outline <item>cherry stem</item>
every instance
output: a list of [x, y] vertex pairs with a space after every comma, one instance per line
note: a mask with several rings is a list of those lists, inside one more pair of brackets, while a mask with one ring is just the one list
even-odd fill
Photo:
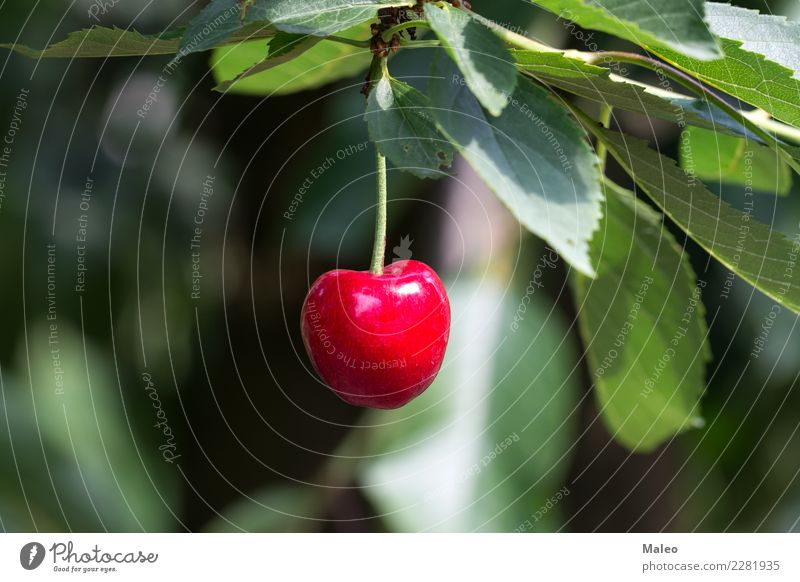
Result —
[[387, 178], [386, 159], [379, 151], [376, 143], [376, 187], [377, 193], [375, 235], [371, 266], [370, 271], [373, 275], [382, 275], [384, 271], [384, 260], [386, 245], [387, 215]]
[[324, 39], [331, 41], [352, 46], [362, 48], [369, 48], [371, 38], [363, 41], [359, 40], [355, 40], [337, 36], [328, 36]]
[[425, 20], [414, 20], [410, 21], [407, 21], [393, 26], [382, 32], [382, 37], [384, 41], [389, 42], [394, 35], [402, 31], [412, 28], [429, 27], [429, 23]]
[[[597, 157], [598, 157], [600, 165], [600, 170], [601, 174], [604, 174], [607, 160], [607, 148], [605, 142], [598, 140], [595, 148]], [[605, 102], [601, 107], [599, 118], [599, 121], [602, 126], [609, 129], [613, 110], [612, 106]]]

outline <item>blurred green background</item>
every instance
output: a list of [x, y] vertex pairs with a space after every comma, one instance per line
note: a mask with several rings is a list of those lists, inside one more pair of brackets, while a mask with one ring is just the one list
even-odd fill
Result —
[[[361, 72], [335, 85], [272, 98], [214, 94], [207, 55], [192, 55], [170, 73], [147, 115], [137, 115], [170, 60], [163, 57], [36, 62], [3, 50], [0, 132], [14, 131], [0, 202], [0, 530], [14, 531], [800, 531], [800, 409], [797, 316], [778, 313], [765, 350], [756, 360], [749, 355], [773, 304], [738, 281], [723, 299], [727, 273], [692, 243], [685, 243], [699, 277], [710, 283], [704, 293], [714, 358], [702, 404], [706, 425], [644, 456], [619, 447], [600, 422], [578, 339], [567, 271], [538, 241], [526, 236], [463, 163], [451, 179], [432, 183], [391, 172], [389, 248], [433, 265], [446, 281], [454, 305], [451, 342], [443, 372], [426, 394], [401, 411], [375, 413], [349, 407], [322, 386], [311, 371], [299, 337], [299, 311], [310, 281], [331, 268], [368, 268], [372, 237], [373, 153], [367, 142]], [[91, 1], [0, 2], [0, 40], [39, 47], [90, 24]], [[518, 0], [473, 1], [474, 9], [520, 32], [561, 47], [584, 48], [553, 16]], [[127, 0], [110, 6], [100, 22], [150, 33], [186, 23], [203, 3]], [[785, 199], [761, 194], [753, 211], [759, 219], [791, 233], [799, 214], [797, 185]], [[620, 113], [622, 129], [658, 142], [662, 151], [675, 155], [678, 131], [664, 122]], [[428, 59], [422, 51], [405, 51], [391, 63], [393, 74], [424, 88]], [[797, 2], [735, 2], [742, 5], [800, 18]], [[621, 42], [595, 34], [601, 48], [625, 48]], [[303, 183], [311, 183], [293, 211], [292, 204]], [[730, 188], [721, 194], [735, 204], [739, 193]]]

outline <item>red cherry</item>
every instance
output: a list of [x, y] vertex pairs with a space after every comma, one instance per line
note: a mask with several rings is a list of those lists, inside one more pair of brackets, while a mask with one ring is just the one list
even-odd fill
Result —
[[450, 324], [450, 306], [444, 286], [434, 271], [420, 261], [397, 261], [384, 268], [383, 274], [346, 270], [334, 270], [320, 276], [311, 287], [302, 309], [301, 326], [303, 341], [314, 367], [321, 378], [337, 395], [350, 404], [372, 408], [393, 409], [404, 405], [424, 391], [432, 382], [440, 369], [448, 341]]

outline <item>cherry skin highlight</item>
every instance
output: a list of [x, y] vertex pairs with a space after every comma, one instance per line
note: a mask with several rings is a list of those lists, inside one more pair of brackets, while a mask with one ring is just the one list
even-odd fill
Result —
[[393, 409], [404, 405], [424, 391], [434, 380], [442, 364], [449, 336], [450, 322], [450, 306], [444, 286], [434, 271], [420, 261], [397, 261], [385, 267], [382, 275], [350, 270], [334, 270], [319, 276], [310, 289], [302, 309], [301, 330], [304, 344], [315, 369], [324, 382], [343, 400], [356, 406], [384, 409]]

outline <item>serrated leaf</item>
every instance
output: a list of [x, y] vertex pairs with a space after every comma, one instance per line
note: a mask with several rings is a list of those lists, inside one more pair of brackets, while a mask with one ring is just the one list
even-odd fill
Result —
[[368, 124], [370, 138], [377, 146], [380, 152], [399, 168], [406, 170], [421, 178], [439, 178], [445, 175], [453, 160], [455, 149], [439, 132], [431, 114], [431, 104], [428, 97], [407, 84], [384, 74], [374, 86], [369, 96], [365, 118]]
[[598, 161], [585, 139], [583, 132], [546, 90], [521, 77], [517, 88], [504, 112], [498, 118], [488, 118], [466, 85], [458, 82], [458, 71], [452, 61], [439, 51], [434, 57], [430, 82], [430, 95], [437, 125], [481, 177], [526, 228], [549, 243], [576, 269], [590, 276], [594, 274], [588, 252], [589, 241], [600, 220], [600, 202], [603, 196], [599, 183]]
[[388, 1], [384, 0], [257, 0], [247, 8], [243, 17], [240, 11], [240, 0], [213, 0], [201, 13], [190, 22], [181, 44], [181, 50], [187, 53], [210, 49], [223, 43], [233, 34], [246, 25], [272, 27], [286, 32], [319, 36], [331, 35], [371, 20], [375, 20], [380, 8], [415, 4], [409, 0]]
[[709, 192], [702, 183], [686, 174], [674, 161], [650, 149], [644, 141], [609, 130], [598, 130], [609, 151], [641, 188], [668, 217], [711, 255], [740, 277], [782, 305], [795, 312], [800, 312], [800, 272], [795, 265], [800, 251], [800, 235], [791, 240], [753, 219], [750, 213], [739, 211]]
[[[67, 38], [42, 49], [34, 49], [23, 45], [10, 43], [0, 44], [0, 47], [11, 49], [30, 58], [85, 58], [166, 55], [177, 53], [185, 29], [181, 28], [158, 34], [146, 35], [131, 29], [110, 28], [95, 26], [91, 28], [70, 33]], [[275, 32], [274, 28], [257, 25], [243, 28], [227, 39], [226, 43], [237, 43], [245, 39], [252, 40], [271, 37]]]
[[587, 63], [577, 58], [573, 58], [563, 51], [511, 50], [512, 55], [521, 71], [548, 85], [594, 101], [620, 109], [637, 113], [649, 118], [654, 117], [675, 123], [681, 126], [688, 124], [741, 136], [758, 139], [738, 121], [708, 102], [690, 97], [661, 88], [634, 81], [622, 75], [611, 73], [609, 69]]
[[578, 275], [574, 285], [581, 331], [603, 421], [618, 442], [635, 451], [650, 451], [677, 433], [702, 424], [698, 402], [704, 388], [705, 363], [710, 359], [701, 290], [705, 283], [698, 283], [685, 253], [662, 223], [661, 216], [624, 189], [611, 184], [606, 193], [607, 203], [601, 227], [592, 242], [592, 257], [596, 264], [597, 276], [593, 281]]
[[[543, 296], [528, 296], [527, 308], [518, 330], [512, 331], [509, 324], [519, 307], [537, 258], [530, 258], [507, 294], [508, 281], [460, 279], [448, 288], [454, 315], [450, 346], [441, 373], [423, 397], [403, 408], [403, 418], [378, 412], [369, 424], [375, 427], [363, 440], [371, 446], [362, 464], [362, 488], [395, 531], [408, 532], [431, 531], [461, 532], [472, 531], [512, 532], [528, 521], [538, 530], [554, 530], [559, 525], [560, 507], [551, 507], [539, 521], [533, 515], [552, 499], [561, 500], [568, 491], [558, 494], [565, 478], [575, 438], [579, 391], [573, 371], [578, 362], [571, 343], [562, 341], [568, 329]], [[479, 318], [467, 316], [478, 312], [486, 315]], [[549, 260], [550, 251], [544, 251], [543, 260]]]
[[680, 53], [704, 60], [719, 58], [721, 54], [714, 38], [703, 21], [704, 9], [704, 0], [527, 0], [543, 7], [560, 16], [560, 22], [569, 30], [569, 21], [575, 22], [584, 28], [605, 32], [644, 46], [668, 47]]
[[786, 195], [792, 187], [792, 174], [790, 169], [774, 151], [752, 140], [733, 137], [697, 128], [685, 129], [681, 139], [680, 156], [680, 165], [684, 170], [709, 183], [721, 183], [737, 185], [771, 194]]
[[706, 19], [712, 32], [719, 37], [740, 42], [743, 50], [763, 55], [767, 59], [791, 70], [795, 79], [800, 78], [800, 23], [788, 20], [785, 16], [761, 14], [758, 11], [722, 3], [706, 2]]
[[513, 92], [517, 81], [517, 72], [509, 52], [502, 40], [483, 24], [464, 11], [456, 9], [448, 5], [441, 7], [431, 4], [425, 4], [425, 14], [432, 29], [440, 40], [448, 54], [455, 62], [463, 75], [463, 79], [481, 104], [494, 116], [498, 116], [506, 106], [508, 98]]
[[[179, 49], [182, 54], [189, 54], [208, 50], [222, 44], [231, 36], [252, 20], [241, 16], [241, 0], [212, 0], [188, 25], [181, 40]], [[273, 30], [269, 23], [265, 21], [264, 26]]]
[[156, 55], [173, 54], [177, 52], [182, 30], [177, 30], [157, 35], [143, 35], [134, 30], [129, 30], [94, 26], [94, 27], [70, 33], [67, 38], [40, 50], [18, 44], [4, 43], [0, 47], [11, 49], [30, 58], [81, 58]]
[[[212, 52], [211, 65], [215, 80], [219, 85], [214, 89], [230, 93], [253, 95], [274, 95], [289, 94], [318, 87], [338, 80], [360, 74], [369, 66], [372, 56], [368, 49], [302, 35], [291, 35], [283, 38], [301, 38], [305, 39], [287, 59], [278, 58], [276, 63], [269, 58], [270, 46], [262, 41], [244, 43], [216, 49]], [[361, 25], [347, 31], [343, 31], [338, 35], [347, 38], [361, 38], [368, 33], [368, 27]], [[287, 50], [286, 45], [281, 43], [279, 51]], [[259, 64], [263, 65], [263, 70], [255, 71]]]
[[330, 35], [370, 20], [375, 20], [379, 9], [388, 7], [413, 6], [416, 0], [257, 0], [248, 13], [248, 19], [267, 20], [273, 23], [279, 28], [288, 32], [321, 35]]
[[710, 29], [721, 38], [721, 44], [725, 58], [711, 62], [703, 62], [666, 49], [657, 49], [659, 56], [682, 69], [691, 73], [707, 83], [769, 113], [778, 119], [800, 128], [800, 82], [797, 77], [800, 48], [800, 25], [787, 21], [781, 17], [761, 15], [756, 11], [714, 3], [707, 3], [707, 17]]

